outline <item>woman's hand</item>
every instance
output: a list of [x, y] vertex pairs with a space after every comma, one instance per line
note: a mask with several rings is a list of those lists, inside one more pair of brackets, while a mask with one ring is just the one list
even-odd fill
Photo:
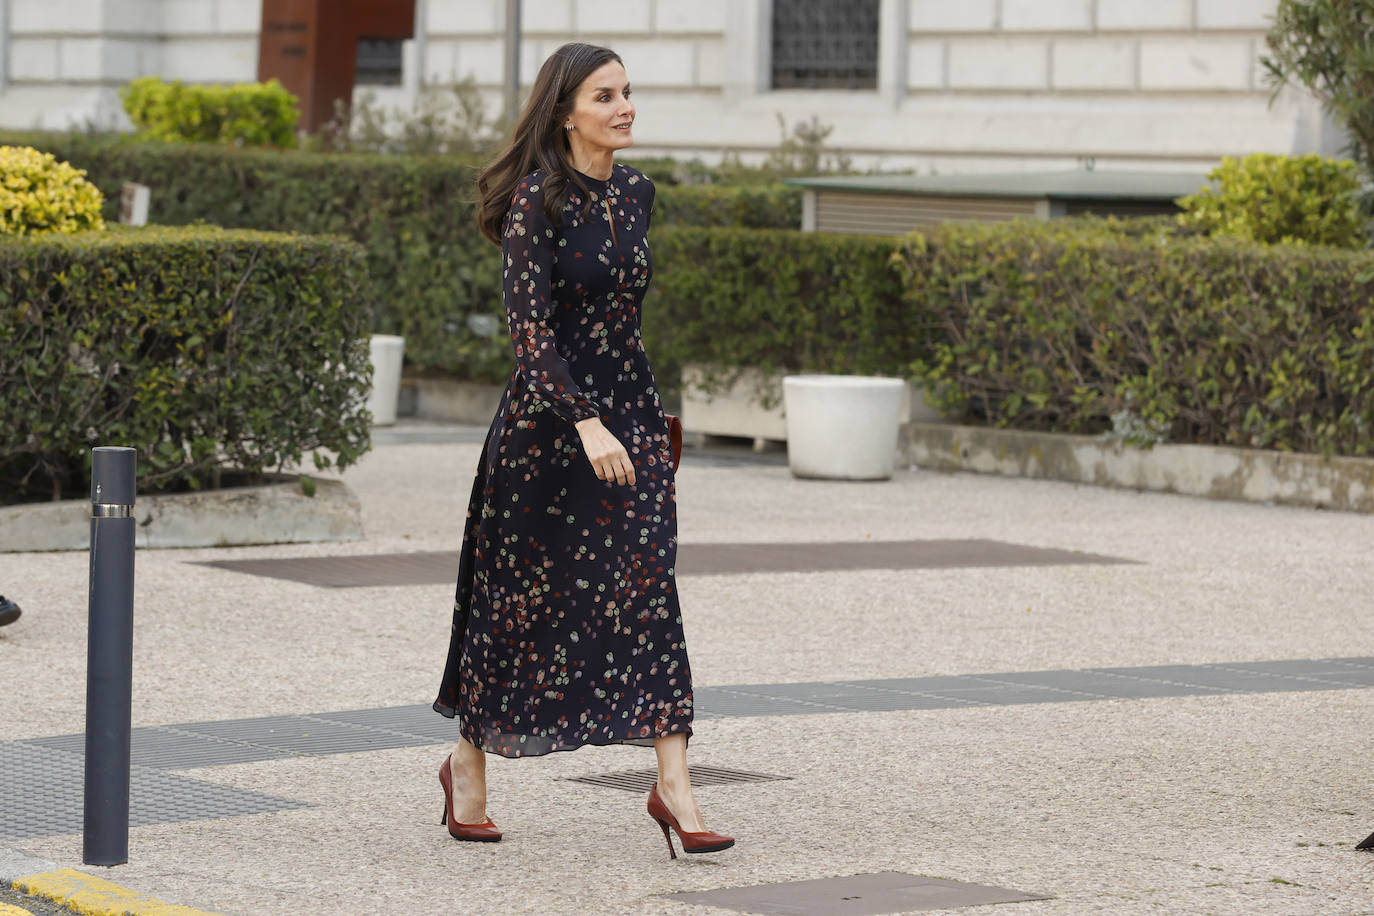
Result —
[[615, 435], [605, 428], [598, 416], [577, 422], [575, 426], [581, 438], [583, 450], [599, 479], [625, 484], [635, 485], [635, 470], [625, 448]]

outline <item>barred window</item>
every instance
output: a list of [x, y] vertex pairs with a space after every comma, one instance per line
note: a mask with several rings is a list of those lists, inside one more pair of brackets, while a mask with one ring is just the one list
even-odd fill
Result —
[[402, 42], [398, 40], [359, 38], [357, 47], [355, 84], [362, 85], [400, 86], [402, 82]]
[[803, 88], [822, 89], [876, 89], [879, 28], [879, 0], [774, 0], [772, 14], [772, 88], [777, 89]]

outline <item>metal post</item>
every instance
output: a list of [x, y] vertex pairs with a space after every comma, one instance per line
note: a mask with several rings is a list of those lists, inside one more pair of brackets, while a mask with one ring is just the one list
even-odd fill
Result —
[[88, 662], [85, 759], [83, 863], [110, 866], [128, 862], [133, 611], [135, 524], [134, 518], [136, 450], [129, 448], [97, 447], [92, 452], [92, 505], [88, 608]]
[[506, 0], [505, 25], [505, 70], [504, 93], [504, 114], [509, 124], [513, 125], [518, 115], [520, 75], [519, 63], [521, 4], [520, 0]]

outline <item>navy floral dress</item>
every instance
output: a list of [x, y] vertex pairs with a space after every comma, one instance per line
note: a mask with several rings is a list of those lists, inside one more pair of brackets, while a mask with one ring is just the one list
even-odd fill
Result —
[[[460, 561], [448, 660], [434, 709], [446, 716], [459, 718], [461, 735], [481, 749], [511, 757], [540, 755], [590, 744], [650, 743], [654, 737], [690, 732], [694, 704], [675, 579], [677, 532], [675, 484], [667, 422], [640, 334], [640, 308], [653, 272], [647, 238], [655, 187], [640, 171], [617, 163], [608, 181], [579, 174], [590, 190], [591, 210], [583, 216], [583, 197], [574, 184], [560, 220], [550, 223], [544, 207], [543, 171], [532, 172], [517, 186], [503, 228], [504, 298], [516, 362], [487, 435], [469, 501]], [[635, 469], [635, 485], [599, 480], [583, 452], [574, 423], [597, 415], [626, 448]]]

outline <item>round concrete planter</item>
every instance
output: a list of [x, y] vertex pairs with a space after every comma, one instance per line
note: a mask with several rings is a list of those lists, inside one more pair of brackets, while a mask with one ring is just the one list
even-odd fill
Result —
[[887, 479], [893, 475], [905, 382], [895, 378], [836, 375], [792, 375], [783, 378], [789, 466], [794, 476], [806, 478]]
[[373, 417], [373, 425], [393, 425], [396, 421], [404, 351], [404, 337], [389, 335], [372, 335], [370, 339], [370, 360], [373, 367], [372, 387], [367, 406]]

